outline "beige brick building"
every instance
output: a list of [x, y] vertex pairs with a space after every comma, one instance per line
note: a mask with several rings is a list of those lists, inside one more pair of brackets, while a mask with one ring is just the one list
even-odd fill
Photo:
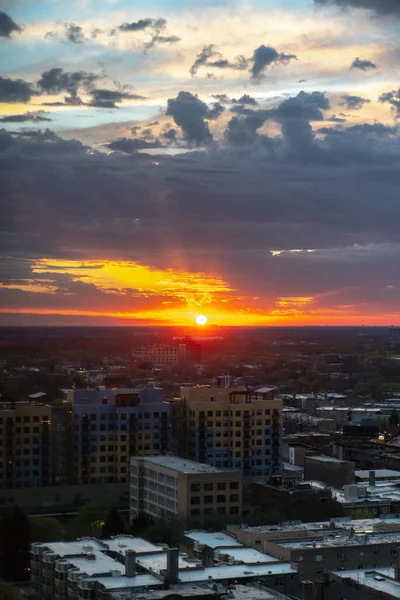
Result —
[[242, 473], [238, 471], [216, 469], [210, 466], [173, 456], [157, 456], [153, 457], [135, 457], [130, 460], [130, 515], [132, 520], [139, 512], [144, 512], [156, 518], [177, 519], [187, 524], [200, 526], [206, 522], [219, 519], [235, 521], [240, 519], [242, 515]]

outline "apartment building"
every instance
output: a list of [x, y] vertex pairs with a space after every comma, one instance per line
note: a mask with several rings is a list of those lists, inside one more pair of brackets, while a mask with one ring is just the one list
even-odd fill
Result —
[[275, 398], [275, 387], [263, 387], [252, 391], [239, 387], [224, 387], [214, 386], [181, 387], [180, 398], [172, 405], [174, 436], [178, 442], [180, 454], [192, 460], [206, 463], [217, 468], [229, 468], [240, 469], [245, 476], [280, 474], [282, 470], [282, 401]]
[[77, 483], [123, 483], [129, 480], [129, 457], [137, 455], [150, 455], [162, 454], [168, 449], [170, 406], [165, 402], [162, 390], [157, 388], [131, 389], [113, 389], [97, 388], [89, 389], [69, 390], [74, 430], [73, 446], [74, 450], [75, 472]]
[[[261, 564], [247, 564], [244, 560], [237, 564], [224, 564], [207, 567], [198, 560], [179, 553], [178, 549], [153, 544], [144, 539], [126, 535], [102, 540], [86, 538], [68, 542], [34, 543], [31, 547], [31, 582], [36, 595], [44, 600], [118, 600], [134, 598], [148, 599], [201, 597], [205, 600], [213, 598], [225, 598], [229, 591], [229, 597], [241, 600], [241, 595], [233, 596], [225, 585], [239, 582], [243, 584], [254, 582], [261, 583], [277, 591], [276, 595], [272, 593], [263, 600], [282, 600], [280, 593], [289, 592], [294, 593], [299, 587], [298, 575], [288, 562], [268, 562], [268, 558]], [[257, 594], [246, 588], [250, 598], [259, 598]], [[218, 595], [212, 594], [219, 589]]]
[[224, 520], [236, 521], [240, 519], [242, 514], [242, 473], [237, 471], [217, 469], [208, 465], [199, 463], [173, 456], [159, 456], [155, 457], [132, 457], [130, 461], [130, 513], [131, 519], [142, 511], [156, 518], [178, 519], [184, 523], [199, 526], [211, 521], [220, 519]]
[[289, 562], [298, 569], [301, 578], [313, 581], [318, 579], [324, 572], [367, 569], [375, 569], [379, 567], [393, 567], [397, 565], [400, 548], [400, 533], [374, 534], [357, 534], [352, 531], [342, 531], [323, 538], [316, 538], [296, 539], [281, 541], [273, 541], [269, 540], [264, 542], [264, 552]]
[[0, 488], [7, 489], [49, 485], [51, 475], [50, 454], [50, 441], [51, 407], [41, 402], [37, 399], [32, 398], [25, 402], [0, 402]]

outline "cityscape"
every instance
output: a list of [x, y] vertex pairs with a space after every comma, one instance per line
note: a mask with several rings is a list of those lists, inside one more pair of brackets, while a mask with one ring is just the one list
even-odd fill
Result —
[[400, 600], [400, 50], [400, 0], [79, 0], [0, 0], [0, 203], [2, 208], [0, 262], [0, 600]]

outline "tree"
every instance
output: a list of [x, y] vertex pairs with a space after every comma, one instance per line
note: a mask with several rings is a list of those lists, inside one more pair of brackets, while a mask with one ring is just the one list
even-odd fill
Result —
[[105, 521], [104, 526], [102, 530], [102, 536], [106, 538], [120, 534], [123, 534], [125, 530], [125, 525], [120, 513], [114, 506], [109, 512]]
[[3, 576], [9, 580], [20, 581], [29, 579], [30, 553], [30, 526], [28, 516], [19, 507], [15, 507], [10, 515], [4, 517], [0, 523], [0, 545], [1, 567]]
[[30, 529], [31, 533], [31, 542], [47, 542], [60, 541], [64, 539], [64, 531], [59, 521], [51, 517], [29, 516]]
[[371, 517], [371, 513], [368, 509], [364, 508], [359, 508], [352, 511], [351, 510], [351, 515], [352, 519], [367, 519]]
[[3, 582], [0, 582], [0, 600], [23, 600], [22, 594], [21, 593], [19, 589], [11, 584]]
[[73, 519], [69, 524], [67, 528], [67, 535], [68, 539], [74, 539], [86, 536], [100, 537], [109, 509], [108, 505], [106, 503], [94, 502], [89, 502], [80, 509], [76, 518]]

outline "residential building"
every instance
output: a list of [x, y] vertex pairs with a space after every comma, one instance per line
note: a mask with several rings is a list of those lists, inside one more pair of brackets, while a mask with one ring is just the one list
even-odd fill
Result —
[[130, 463], [130, 513], [131, 519], [142, 511], [156, 518], [177, 519], [186, 524], [194, 524], [200, 526], [213, 521], [236, 521], [240, 519], [242, 514], [242, 475], [241, 471], [217, 469], [208, 465], [199, 463], [173, 456], [159, 456], [157, 457], [132, 457]]
[[400, 597], [400, 570], [398, 566], [394, 568], [380, 568], [369, 570], [342, 571], [329, 574], [327, 580], [320, 588], [322, 592], [321, 600], [341, 600], [344, 598], [350, 598], [356, 600], [398, 600]]
[[338, 571], [364, 569], [375, 569], [379, 567], [385, 567], [396, 566], [400, 549], [400, 533], [394, 533], [358, 534], [351, 530], [340, 532], [335, 532], [330, 536], [279, 541], [264, 541], [264, 552], [289, 562], [298, 569], [300, 579], [315, 581], [326, 571]]
[[229, 468], [240, 469], [246, 477], [269, 474], [280, 474], [282, 470], [282, 401], [275, 398], [275, 387], [265, 387], [250, 391], [242, 387], [226, 387], [226, 377], [221, 382], [221, 387], [199, 386], [181, 388], [180, 397], [173, 405], [174, 436], [178, 439], [181, 455], [193, 460], [206, 463], [217, 468]]
[[[67, 600], [72, 597], [81, 600], [126, 600], [133, 597], [152, 599], [170, 597], [188, 598], [191, 589], [195, 590], [192, 595], [206, 599], [216, 597], [199, 593], [199, 587], [212, 586], [208, 591], [219, 592], [217, 598], [228, 592], [225, 584], [247, 584], [256, 581], [282, 593], [293, 593], [300, 586], [296, 570], [288, 563], [274, 560], [256, 565], [244, 563], [205, 566], [198, 560], [183, 554], [179, 554], [179, 550], [152, 544], [145, 539], [128, 536], [117, 536], [111, 539], [101, 540], [86, 538], [70, 542], [36, 543], [31, 545], [31, 582], [35, 592], [44, 600]], [[280, 593], [274, 594], [271, 590], [269, 596], [254, 594], [251, 598], [270, 600], [281, 599]], [[168, 589], [170, 594], [162, 595], [162, 591]], [[242, 600], [239, 589], [236, 598]], [[223, 590], [218, 586], [225, 586]]]
[[0, 402], [0, 488], [5, 489], [49, 485], [51, 476], [50, 428], [51, 424], [51, 407], [36, 399], [30, 399], [29, 401], [21, 402], [10, 401], [6, 402]]
[[69, 390], [74, 430], [74, 451], [76, 483], [119, 483], [127, 482], [129, 477], [129, 457], [137, 455], [155, 455], [164, 453], [168, 450], [169, 436], [169, 404], [165, 402], [162, 390], [157, 388], [131, 389], [113, 389], [98, 388], [90, 389]]

